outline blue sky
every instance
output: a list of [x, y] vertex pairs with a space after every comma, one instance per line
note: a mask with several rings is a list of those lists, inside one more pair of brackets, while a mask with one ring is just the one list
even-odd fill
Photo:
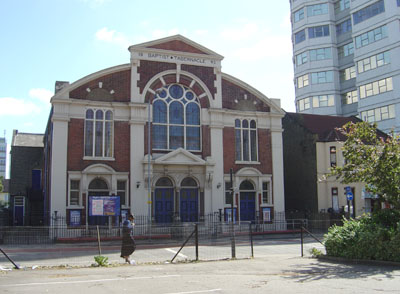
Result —
[[180, 34], [224, 56], [222, 63], [222, 71], [244, 81], [271, 98], [280, 98], [283, 109], [287, 111], [295, 111], [289, 0], [204, 0], [200, 1], [180, 0], [161, 1], [111, 0], [0, 0], [0, 78], [0, 137], [6, 132], [7, 143], [11, 143], [13, 128], [21, 132], [44, 133], [50, 109], [50, 99], [54, 92], [55, 80], [73, 82], [91, 73], [116, 65], [129, 63], [128, 46], [173, 35]]

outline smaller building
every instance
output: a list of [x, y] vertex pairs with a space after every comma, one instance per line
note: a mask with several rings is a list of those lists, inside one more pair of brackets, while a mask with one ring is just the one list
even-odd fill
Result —
[[14, 130], [12, 139], [11, 150], [10, 179], [10, 202], [11, 216], [13, 225], [39, 225], [43, 223], [44, 217], [44, 206], [42, 186], [43, 157], [44, 143], [43, 144], [44, 135], [40, 134], [20, 133], [16, 130]]
[[[365, 192], [365, 184], [361, 183], [343, 184], [334, 177], [326, 177], [330, 172], [331, 167], [344, 164], [344, 158], [341, 150], [346, 138], [337, 129], [351, 121], [355, 123], [362, 121], [355, 117], [345, 117], [292, 113], [287, 113], [283, 120], [284, 171], [285, 191], [285, 206], [287, 211], [298, 211], [306, 213], [329, 212], [350, 212], [357, 217], [365, 212], [370, 212], [374, 204], [374, 197]], [[348, 201], [347, 194], [353, 195], [353, 200]]]

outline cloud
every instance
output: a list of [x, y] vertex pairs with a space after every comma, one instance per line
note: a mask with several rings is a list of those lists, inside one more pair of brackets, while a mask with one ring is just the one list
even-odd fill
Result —
[[41, 109], [38, 106], [31, 102], [11, 97], [1, 97], [0, 100], [0, 115], [3, 116], [23, 116], [31, 114], [36, 114], [40, 113]]
[[95, 36], [97, 40], [116, 44], [124, 48], [125, 48], [129, 47], [130, 43], [130, 41], [128, 37], [124, 34], [115, 30], [111, 30], [106, 27], [105, 27], [95, 32]]
[[46, 89], [40, 88], [34, 88], [29, 91], [29, 96], [35, 99], [37, 99], [45, 103], [49, 103], [51, 98], [54, 94], [50, 91]]

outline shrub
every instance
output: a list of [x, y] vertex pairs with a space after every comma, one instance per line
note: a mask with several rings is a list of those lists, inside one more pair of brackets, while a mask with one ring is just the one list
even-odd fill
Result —
[[108, 257], [102, 256], [98, 255], [100, 256], [96, 256], [94, 257], [95, 261], [96, 262], [98, 266], [107, 266], [108, 264]]
[[343, 226], [332, 226], [324, 237], [327, 255], [352, 259], [384, 260], [389, 261], [400, 261], [400, 212], [392, 210], [384, 210], [371, 216], [364, 215], [356, 219], [344, 220]]

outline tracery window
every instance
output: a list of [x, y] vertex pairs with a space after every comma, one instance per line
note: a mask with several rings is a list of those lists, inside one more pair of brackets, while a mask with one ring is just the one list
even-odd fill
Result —
[[201, 151], [200, 112], [200, 104], [194, 92], [184, 86], [177, 84], [172, 84], [162, 87], [157, 93], [153, 105], [153, 149], [170, 150], [181, 148], [192, 151]]
[[113, 156], [113, 114], [111, 110], [93, 109], [89, 109], [86, 111], [85, 122], [85, 156], [90, 157], [104, 157], [109, 158]]
[[247, 161], [247, 162], [251, 161], [253, 162], [258, 160], [258, 156], [257, 143], [258, 142], [257, 135], [257, 129], [255, 120], [251, 120], [243, 119], [245, 120], [235, 119], [235, 150], [236, 156], [235, 154], [236, 161]]

